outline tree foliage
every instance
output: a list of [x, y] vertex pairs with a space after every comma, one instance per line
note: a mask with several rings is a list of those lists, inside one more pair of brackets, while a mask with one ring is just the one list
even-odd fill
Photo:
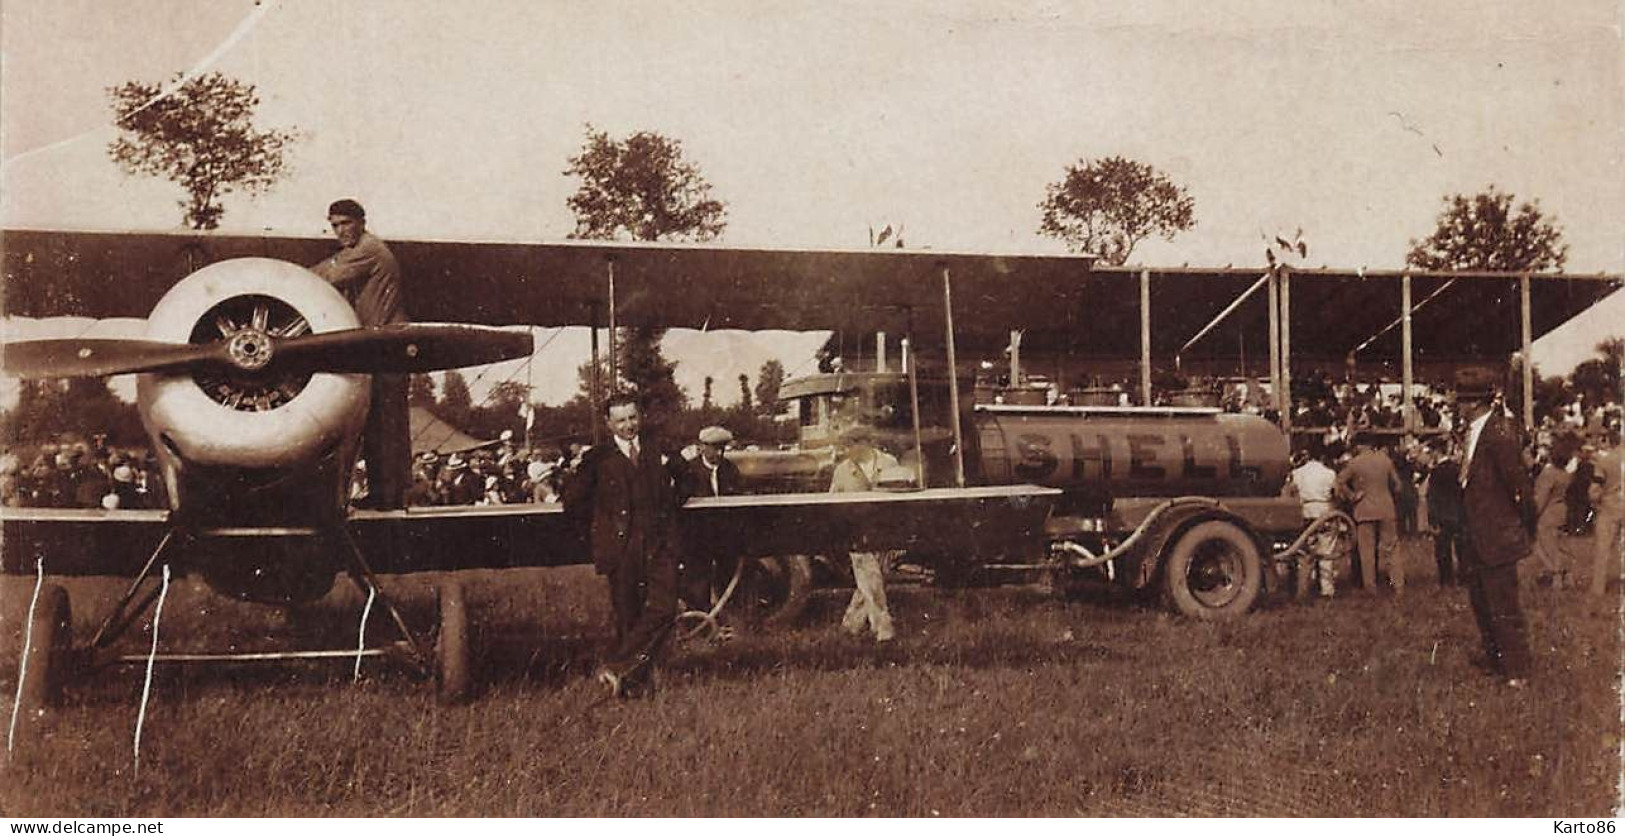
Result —
[[1621, 391], [1622, 371], [1625, 367], [1625, 338], [1606, 339], [1596, 346], [1599, 356], [1580, 362], [1571, 375], [1572, 386], [1574, 390], [1585, 394], [1588, 406], [1619, 398]]
[[[566, 200], [577, 221], [571, 238], [606, 240], [624, 238], [642, 241], [679, 240], [705, 241], [715, 238], [726, 226], [726, 204], [710, 196], [710, 187], [695, 164], [685, 159], [680, 142], [655, 132], [640, 131], [618, 140], [588, 124], [582, 151], [569, 159], [565, 174], [580, 178], [580, 188]], [[660, 351], [664, 328], [624, 327], [617, 338], [617, 374], [643, 401], [645, 420], [659, 433], [666, 421], [687, 407], [688, 396], [674, 380], [675, 362], [667, 360]], [[610, 389], [621, 388], [618, 381], [609, 383]]]
[[1546, 218], [1535, 201], [1525, 201], [1515, 207], [1513, 195], [1499, 191], [1493, 185], [1473, 196], [1458, 194], [1446, 197], [1434, 233], [1420, 241], [1413, 240], [1406, 262], [1413, 267], [1431, 270], [1538, 271], [1563, 268], [1566, 260], [1567, 248], [1560, 228]]
[[252, 122], [260, 102], [254, 86], [214, 72], [184, 80], [178, 73], [168, 86], [131, 81], [108, 89], [116, 125], [122, 133], [107, 147], [112, 160], [128, 173], [164, 177], [183, 187], [188, 198], [180, 202], [186, 223], [193, 229], [216, 229], [225, 211], [220, 199], [238, 189], [253, 195], [269, 189], [286, 171], [284, 151], [297, 137], [296, 131], [256, 130]]
[[407, 398], [410, 406], [431, 407], [436, 403], [435, 384], [432, 376], [426, 373], [414, 373], [409, 376]]
[[1138, 243], [1154, 234], [1170, 241], [1177, 233], [1194, 227], [1194, 201], [1184, 189], [1150, 165], [1115, 156], [1067, 166], [1063, 179], [1047, 186], [1045, 198], [1038, 204], [1043, 214], [1038, 233], [1065, 241], [1071, 251], [1093, 253], [1109, 264], [1124, 264]]
[[623, 237], [641, 241], [682, 240], [706, 241], [715, 238], [726, 226], [726, 204], [710, 197], [710, 187], [696, 165], [684, 159], [681, 142], [650, 131], [639, 131], [620, 141], [589, 125], [582, 152], [570, 159], [565, 174], [581, 178], [580, 188], [566, 202], [577, 218], [572, 238], [608, 240]]
[[106, 435], [109, 443], [120, 446], [140, 446], [146, 444], [146, 437], [136, 405], [122, 400], [113, 393], [106, 378], [87, 377], [64, 380], [19, 380], [18, 406], [6, 412], [0, 430], [6, 444], [54, 442], [65, 436], [88, 438], [100, 434]]
[[785, 376], [783, 364], [777, 359], [770, 358], [764, 362], [758, 373], [754, 393], [758, 411], [763, 415], [771, 417], [779, 412], [780, 404], [779, 392]]

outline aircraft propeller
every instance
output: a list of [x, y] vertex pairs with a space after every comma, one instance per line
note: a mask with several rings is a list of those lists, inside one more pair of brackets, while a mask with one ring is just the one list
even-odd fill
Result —
[[463, 325], [402, 324], [281, 337], [255, 327], [241, 328], [214, 342], [195, 344], [132, 339], [50, 339], [6, 343], [0, 367], [6, 374], [26, 379], [104, 376], [133, 373], [178, 373], [207, 369], [260, 373], [309, 372], [352, 373], [407, 373], [466, 367], [526, 356], [534, 349], [530, 333]]

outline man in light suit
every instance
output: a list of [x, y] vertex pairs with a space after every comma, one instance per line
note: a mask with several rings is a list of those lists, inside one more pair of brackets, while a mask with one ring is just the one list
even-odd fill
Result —
[[1518, 562], [1530, 555], [1531, 486], [1523, 465], [1517, 428], [1493, 401], [1493, 390], [1489, 376], [1464, 370], [1457, 375], [1457, 407], [1466, 426], [1462, 468], [1464, 529], [1462, 571], [1484, 647], [1486, 668], [1517, 689], [1527, 684], [1531, 663], [1524, 619], [1519, 603]]
[[1396, 553], [1398, 530], [1395, 497], [1403, 486], [1391, 458], [1373, 445], [1372, 435], [1361, 433], [1356, 436], [1356, 454], [1337, 476], [1336, 493], [1352, 505], [1352, 515], [1356, 523], [1356, 538], [1359, 585], [1369, 592], [1376, 590], [1378, 566], [1385, 569], [1396, 593], [1402, 592], [1405, 584], [1404, 568]]
[[678, 540], [677, 521], [677, 494], [668, 458], [655, 444], [641, 435], [641, 413], [637, 401], [629, 395], [619, 394], [608, 399], [605, 412], [612, 439], [585, 452], [574, 477], [566, 483], [563, 499], [565, 510], [587, 534], [596, 571], [608, 580], [616, 636], [597, 678], [616, 696], [637, 696], [653, 689], [652, 670], [670, 635], [676, 613]]

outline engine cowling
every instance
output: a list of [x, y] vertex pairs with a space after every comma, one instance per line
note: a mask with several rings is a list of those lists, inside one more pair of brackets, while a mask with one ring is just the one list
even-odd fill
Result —
[[[179, 507], [186, 485], [182, 470], [227, 470], [241, 474], [263, 474], [321, 466], [322, 471], [348, 467], [368, 408], [370, 389], [368, 375], [295, 372], [260, 374], [245, 368], [181, 374], [145, 374], [138, 376], [138, 406], [155, 450], [163, 462], [172, 506]], [[146, 336], [152, 340], [181, 343], [228, 342], [233, 353], [268, 353], [272, 338], [358, 327], [357, 315], [343, 297], [325, 281], [295, 264], [263, 258], [242, 258], [211, 264], [183, 279], [163, 297], [148, 318]], [[341, 495], [321, 498], [327, 504], [342, 503]]]

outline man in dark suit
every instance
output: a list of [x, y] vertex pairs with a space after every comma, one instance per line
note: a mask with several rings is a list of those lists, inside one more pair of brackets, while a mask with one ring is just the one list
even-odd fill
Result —
[[1457, 377], [1457, 400], [1466, 428], [1461, 475], [1463, 486], [1463, 537], [1462, 571], [1485, 651], [1487, 668], [1517, 689], [1525, 685], [1530, 674], [1530, 658], [1524, 619], [1519, 602], [1518, 563], [1531, 552], [1528, 528], [1531, 487], [1521, 457], [1518, 430], [1493, 400], [1493, 389], [1487, 376], [1464, 369]]
[[[725, 457], [726, 447], [733, 439], [731, 432], [720, 426], [708, 426], [698, 432], [697, 443], [698, 455], [684, 465], [679, 482], [680, 502], [692, 497], [726, 496], [739, 493], [741, 478], [738, 468]], [[686, 534], [680, 572], [680, 585], [684, 604], [691, 610], [710, 611], [713, 595], [733, 577], [738, 557], [714, 554], [715, 544], [705, 542], [705, 531], [691, 531]]]
[[652, 669], [671, 632], [676, 613], [678, 537], [677, 528], [677, 496], [672, 473], [658, 447], [641, 436], [641, 410], [630, 395], [618, 394], [607, 400], [606, 417], [611, 439], [586, 451], [574, 477], [567, 483], [563, 499], [566, 511], [585, 528], [596, 570], [607, 577], [615, 628], [614, 641], [598, 677], [615, 696], [633, 696], [652, 690]]

